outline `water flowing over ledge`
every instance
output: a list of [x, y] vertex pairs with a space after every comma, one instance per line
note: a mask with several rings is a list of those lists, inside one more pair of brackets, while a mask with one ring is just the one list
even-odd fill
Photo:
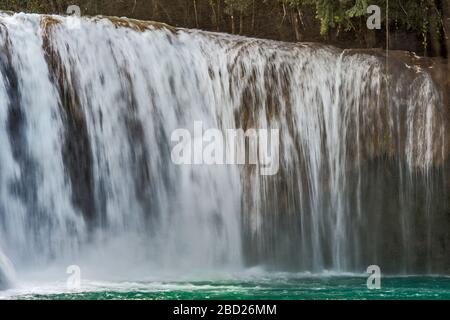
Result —
[[[450, 273], [449, 155], [448, 132], [449, 116], [448, 93], [439, 86], [425, 67], [406, 63], [417, 59], [394, 54], [387, 62], [383, 53], [340, 49], [314, 44], [291, 44], [173, 28], [160, 24], [113, 18], [71, 18], [20, 14], [12, 15], [2, 14], [0, 23], [0, 245], [19, 271], [55, 262], [70, 263], [79, 261], [107, 272], [129, 273], [131, 267], [139, 266], [144, 272], [186, 271], [196, 269], [237, 269], [255, 265], [280, 270], [320, 272], [324, 270], [363, 272], [369, 265], [377, 264], [388, 273]], [[175, 166], [170, 162], [171, 134], [176, 128], [189, 128], [198, 120], [212, 128], [278, 128], [281, 135], [280, 173], [272, 177], [259, 176], [257, 167], [219, 166]]]

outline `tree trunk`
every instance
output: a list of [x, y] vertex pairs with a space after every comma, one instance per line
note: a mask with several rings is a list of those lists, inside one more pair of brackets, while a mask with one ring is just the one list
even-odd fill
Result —
[[211, 19], [211, 23], [214, 25], [215, 25], [216, 30], [218, 30], [218, 16], [216, 12], [215, 5], [215, 3], [214, 2], [210, 0], [210, 5], [212, 13]]
[[199, 28], [198, 15], [197, 9], [197, 5], [196, 0], [193, 0], [194, 10], [195, 22], [196, 28]]
[[240, 15], [240, 19], [239, 34], [241, 35], [243, 34], [244, 24], [244, 20], [243, 13], [241, 10]]
[[231, 25], [232, 29], [231, 33], [234, 34], [236, 33], [235, 26], [234, 11], [235, 10], [232, 10], [231, 17]]
[[252, 19], [251, 28], [252, 34], [254, 34], [255, 28], [255, 10], [256, 12], [255, 5], [255, 0], [253, 0], [252, 3]]
[[296, 12], [292, 12], [292, 16], [294, 27], [296, 41], [300, 41], [301, 39], [301, 37], [299, 31], [299, 18]]
[[157, 20], [159, 20], [158, 13], [158, 0], [152, 0], [152, 19]]
[[443, 3], [443, 25], [445, 42], [446, 46], [446, 50], [448, 66], [448, 71], [450, 74], [450, 4], [448, 1]]
[[221, 3], [222, 0], [217, 0], [217, 31], [220, 31], [221, 29], [222, 20]]

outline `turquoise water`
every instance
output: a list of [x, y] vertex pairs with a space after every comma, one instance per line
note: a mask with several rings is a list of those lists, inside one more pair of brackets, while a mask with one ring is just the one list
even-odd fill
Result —
[[148, 299], [152, 300], [173, 299], [185, 299], [189, 300], [196, 299], [228, 299], [235, 300], [258, 299], [273, 299], [278, 300], [293, 299], [297, 300], [324, 299], [395, 299], [408, 300], [433, 299], [446, 300], [450, 299], [450, 277], [392, 277], [382, 278], [381, 290], [368, 290], [366, 284], [366, 278], [357, 276], [348, 276], [330, 277], [313, 276], [309, 277], [291, 277], [275, 278], [269, 277], [265, 278], [241, 280], [202, 281], [184, 282], [136, 282], [130, 283], [126, 282], [111, 284], [91, 284], [89, 288], [83, 292], [36, 294], [31, 293], [21, 294], [9, 298], [28, 299], [81, 299], [85, 300], [100, 299]]

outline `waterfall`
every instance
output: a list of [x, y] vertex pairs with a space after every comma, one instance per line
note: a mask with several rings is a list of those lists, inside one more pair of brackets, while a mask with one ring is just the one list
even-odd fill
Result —
[[14, 268], [10, 260], [5, 256], [0, 247], [0, 290], [3, 290], [12, 286], [15, 280], [15, 273]]
[[[238, 269], [259, 264], [271, 269], [320, 272], [326, 270], [363, 272], [368, 265], [377, 264], [391, 273], [448, 273], [449, 228], [446, 167], [448, 155], [447, 133], [448, 113], [440, 90], [426, 71], [396, 60], [387, 67], [383, 55], [310, 44], [291, 44], [167, 27], [163, 25], [113, 18], [71, 18], [22, 14], [1, 14], [0, 24], [0, 245], [19, 271], [60, 261], [75, 262], [82, 258], [106, 269], [135, 266], [148, 270]], [[193, 129], [194, 121], [201, 121], [205, 127], [224, 129], [274, 128], [280, 130], [280, 172], [273, 176], [260, 176], [257, 166], [209, 165], [177, 166], [171, 162], [171, 133], [178, 128]]]

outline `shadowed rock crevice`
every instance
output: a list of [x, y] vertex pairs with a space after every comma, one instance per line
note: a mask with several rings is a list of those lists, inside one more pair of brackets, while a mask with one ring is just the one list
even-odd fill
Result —
[[47, 62], [52, 80], [56, 87], [59, 95], [59, 100], [65, 126], [65, 137], [62, 151], [65, 167], [68, 172], [72, 189], [72, 199], [75, 206], [82, 212], [86, 219], [90, 221], [90, 226], [102, 220], [97, 214], [97, 207], [94, 190], [93, 165], [93, 159], [89, 136], [83, 109], [77, 93], [77, 79], [71, 71], [69, 66], [63, 64], [53, 47], [51, 39], [53, 30], [59, 23], [57, 19], [49, 17], [42, 18], [43, 38], [43, 45]]

